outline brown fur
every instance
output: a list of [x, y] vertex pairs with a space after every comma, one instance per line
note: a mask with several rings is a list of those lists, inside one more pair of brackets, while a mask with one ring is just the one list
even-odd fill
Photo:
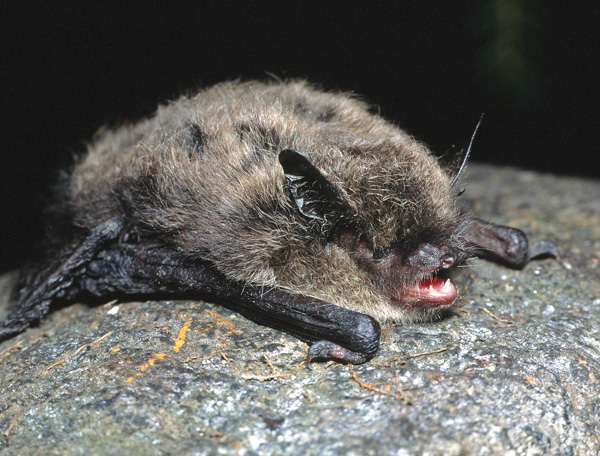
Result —
[[[101, 132], [73, 169], [58, 210], [69, 213], [74, 226], [90, 230], [102, 222], [117, 217], [155, 234], [188, 256], [209, 260], [228, 277], [257, 285], [287, 289], [383, 319], [403, 320], [429, 318], [434, 311], [426, 309], [416, 313], [392, 300], [381, 280], [365, 261], [361, 263], [352, 249], [343, 248], [340, 242], [324, 243], [312, 225], [297, 209], [289, 194], [277, 155], [283, 149], [294, 149], [304, 153], [341, 192], [354, 214], [361, 232], [355, 234], [375, 249], [398, 245], [407, 252], [426, 241], [462, 249], [465, 226], [450, 189], [450, 178], [427, 148], [394, 125], [369, 112], [367, 104], [348, 94], [326, 93], [302, 81], [284, 83], [224, 83], [160, 107], [152, 119]], [[407, 268], [399, 280], [406, 285], [423, 277], [427, 271]]]

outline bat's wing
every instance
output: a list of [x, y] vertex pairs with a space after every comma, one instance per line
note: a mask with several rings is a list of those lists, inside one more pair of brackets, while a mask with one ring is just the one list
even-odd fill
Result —
[[127, 235], [120, 221], [109, 221], [96, 228], [59, 266], [37, 274], [22, 293], [13, 312], [0, 325], [0, 341], [22, 331], [48, 313], [50, 304], [55, 300], [72, 301], [79, 298], [143, 297], [208, 299], [227, 306], [256, 322], [281, 330], [310, 343], [309, 358], [332, 359], [354, 364], [366, 362], [373, 357], [379, 347], [380, 327], [376, 320], [366, 315], [341, 308], [317, 299], [291, 293], [278, 289], [264, 289], [228, 279], [208, 262], [187, 257], [173, 248], [166, 247], [147, 239], [140, 241], [138, 236]]
[[0, 323], [0, 341], [8, 338], [23, 331], [33, 323], [45, 316], [48, 312], [52, 301], [66, 296], [79, 276], [84, 273], [87, 266], [97, 251], [105, 244], [116, 239], [121, 230], [121, 222], [112, 220], [101, 225], [90, 234], [74, 251], [65, 258], [61, 259], [57, 264], [53, 263], [29, 275], [24, 282], [19, 298], [14, 309], [5, 320]]

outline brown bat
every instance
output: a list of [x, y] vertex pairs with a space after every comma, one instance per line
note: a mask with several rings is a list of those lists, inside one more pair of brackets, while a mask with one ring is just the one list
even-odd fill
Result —
[[555, 254], [556, 246], [545, 240], [529, 248], [527, 238], [521, 230], [487, 223], [458, 208], [452, 188], [463, 166], [441, 164], [426, 147], [396, 126], [369, 112], [368, 105], [351, 95], [323, 92], [303, 81], [224, 83], [160, 107], [152, 118], [114, 130], [102, 130], [63, 183], [52, 212], [45, 260], [23, 269], [19, 298], [13, 311], [0, 326], [0, 341], [20, 332], [48, 313], [51, 303], [149, 297], [193, 298], [217, 301], [258, 322], [279, 329], [310, 343], [309, 357], [361, 364], [372, 358], [379, 347], [380, 321], [403, 322], [432, 319], [453, 304], [458, 291], [446, 274], [476, 253], [520, 269], [534, 256]]

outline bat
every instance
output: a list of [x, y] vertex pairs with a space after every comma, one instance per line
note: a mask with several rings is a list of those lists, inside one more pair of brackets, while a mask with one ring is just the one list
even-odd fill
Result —
[[453, 305], [458, 292], [449, 274], [475, 254], [520, 269], [532, 258], [556, 254], [556, 246], [547, 240], [529, 247], [526, 235], [517, 229], [485, 222], [460, 208], [453, 187], [469, 154], [445, 164], [402, 129], [371, 112], [367, 104], [353, 95], [324, 91], [304, 81], [225, 82], [159, 107], [152, 117], [130, 125], [100, 131], [68, 175], [64, 176], [51, 209], [44, 258], [23, 267], [15, 308], [0, 325], [0, 341], [16, 335], [46, 315], [54, 303], [144, 298], [195, 298], [222, 303], [254, 321], [283, 331], [309, 343], [309, 358], [360, 364], [372, 359], [379, 347], [380, 321], [405, 322], [431, 320]]

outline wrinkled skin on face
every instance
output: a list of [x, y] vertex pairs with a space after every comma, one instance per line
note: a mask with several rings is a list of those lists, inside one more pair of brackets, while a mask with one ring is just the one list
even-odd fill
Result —
[[353, 257], [359, 265], [370, 273], [378, 284], [397, 305], [402, 305], [417, 311], [421, 308], [427, 309], [448, 307], [453, 303], [457, 296], [456, 286], [447, 278], [443, 278], [443, 272], [463, 264], [468, 256], [465, 250], [451, 247], [447, 244], [436, 245], [429, 243], [423, 243], [412, 249], [408, 249], [398, 243], [393, 244], [387, 249], [374, 249], [372, 245], [364, 236], [360, 237], [349, 231], [345, 231], [340, 238], [340, 244], [352, 252]]

